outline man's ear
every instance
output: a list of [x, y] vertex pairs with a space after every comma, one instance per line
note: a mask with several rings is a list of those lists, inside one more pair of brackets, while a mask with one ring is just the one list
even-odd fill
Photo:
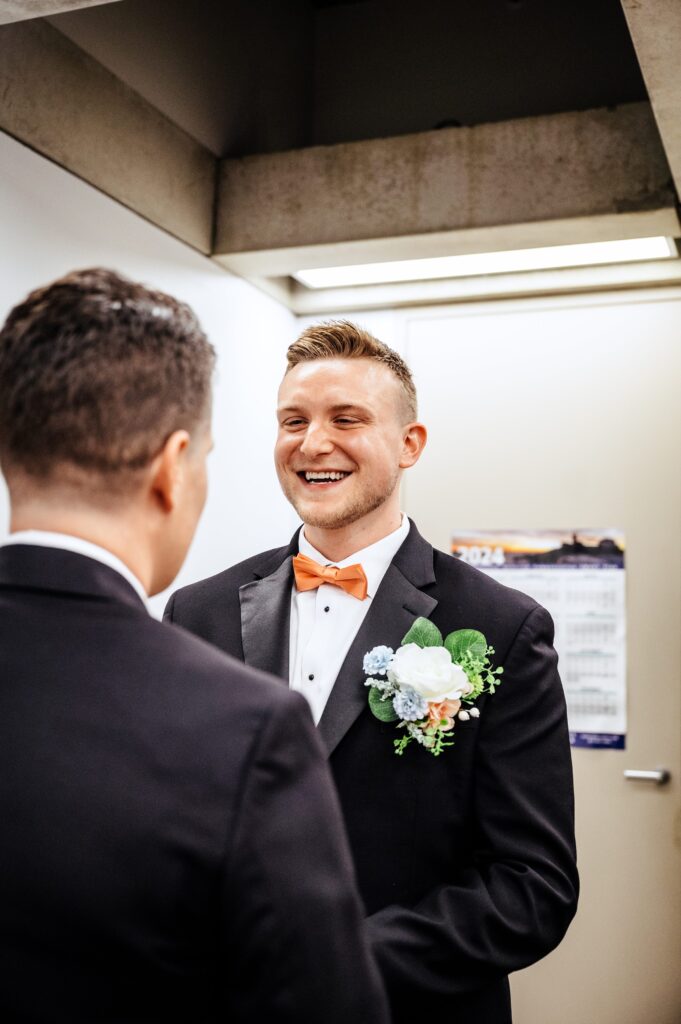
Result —
[[399, 464], [400, 468], [408, 468], [414, 465], [420, 457], [427, 442], [427, 429], [423, 424], [416, 422], [406, 426], [403, 438], [403, 446], [402, 457]]
[[176, 505], [184, 474], [185, 457], [190, 441], [190, 436], [186, 430], [177, 430], [170, 435], [152, 464], [151, 481], [151, 492], [158, 503], [165, 512], [172, 512]]

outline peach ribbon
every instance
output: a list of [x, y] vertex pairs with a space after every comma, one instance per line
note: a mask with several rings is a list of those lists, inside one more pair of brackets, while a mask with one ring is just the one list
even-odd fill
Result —
[[293, 566], [297, 590], [304, 591], [315, 589], [325, 583], [337, 586], [359, 600], [364, 600], [367, 595], [368, 582], [364, 571], [360, 563], [343, 568], [322, 565], [305, 555], [298, 555], [293, 557]]

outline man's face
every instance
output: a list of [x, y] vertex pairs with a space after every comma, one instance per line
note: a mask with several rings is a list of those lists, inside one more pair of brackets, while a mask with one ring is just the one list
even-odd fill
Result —
[[396, 492], [402, 467], [412, 463], [405, 460], [402, 384], [387, 367], [368, 358], [303, 361], [286, 374], [280, 388], [277, 411], [279, 427], [275, 451], [275, 463], [280, 483], [285, 495], [305, 523], [320, 529], [337, 529], [358, 521], [381, 506]]

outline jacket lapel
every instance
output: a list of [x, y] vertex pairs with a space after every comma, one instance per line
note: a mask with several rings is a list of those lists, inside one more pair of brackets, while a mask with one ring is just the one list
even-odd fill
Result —
[[245, 663], [253, 667], [271, 673], [288, 687], [289, 665], [290, 599], [293, 578], [291, 556], [297, 549], [297, 534], [289, 549], [285, 549], [278, 557], [273, 572], [270, 565], [263, 567], [261, 577], [242, 586], [239, 590], [242, 641]]
[[433, 549], [420, 535], [412, 522], [410, 532], [386, 573], [368, 612], [352, 644], [339, 673], [319, 724], [319, 730], [330, 755], [367, 705], [368, 698], [362, 666], [364, 654], [378, 644], [389, 646], [395, 650], [415, 619], [420, 616], [428, 617], [439, 602], [421, 588], [436, 582], [433, 567]]

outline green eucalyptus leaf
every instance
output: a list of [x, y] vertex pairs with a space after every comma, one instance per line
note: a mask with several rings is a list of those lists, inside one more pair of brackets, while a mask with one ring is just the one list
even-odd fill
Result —
[[474, 657], [482, 658], [486, 655], [487, 643], [485, 636], [479, 631], [472, 629], [461, 629], [451, 633], [446, 637], [444, 644], [451, 656], [454, 663], [459, 663], [461, 658], [466, 652], [470, 652]]
[[377, 719], [384, 722], [398, 721], [398, 716], [394, 710], [392, 700], [389, 698], [382, 700], [380, 691], [374, 687], [369, 690], [368, 702], [370, 710]]
[[435, 624], [422, 616], [416, 619], [407, 633], [401, 641], [402, 645], [414, 643], [423, 648], [428, 647], [443, 646], [443, 641], [442, 634]]

